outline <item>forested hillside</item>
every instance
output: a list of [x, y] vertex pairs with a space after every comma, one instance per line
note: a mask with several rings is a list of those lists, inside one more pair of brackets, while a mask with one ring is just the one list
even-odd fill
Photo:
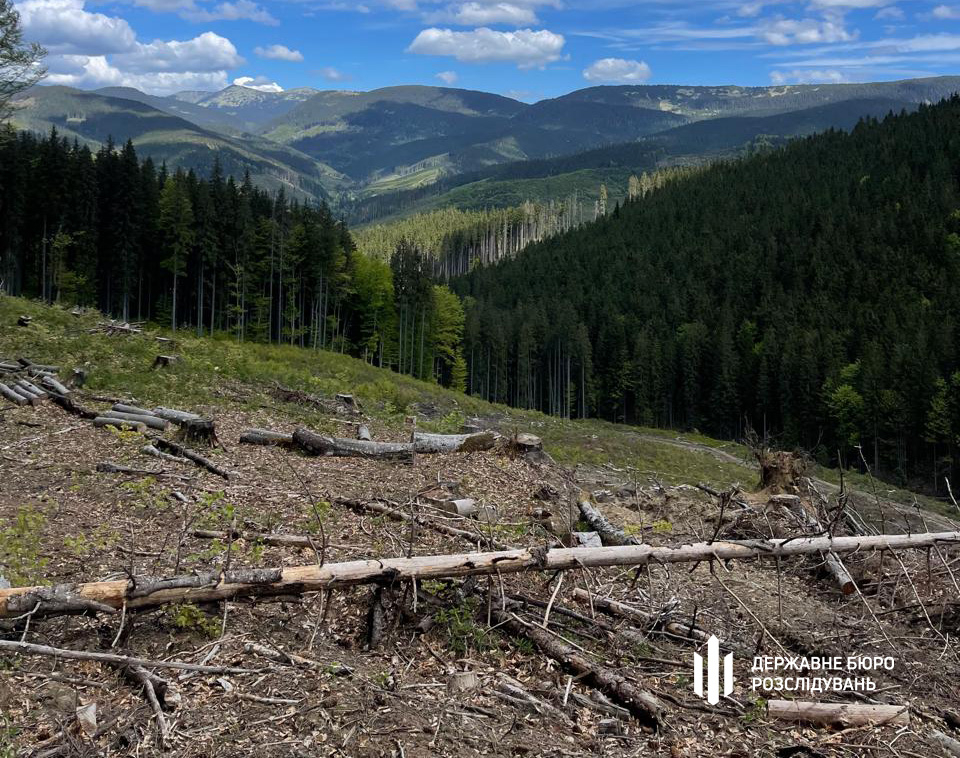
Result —
[[467, 300], [466, 350], [469, 390], [490, 399], [573, 417], [596, 413], [611, 420], [708, 430], [724, 436], [741, 435], [748, 426], [816, 451], [822, 458], [856, 459], [858, 444], [871, 465], [906, 476], [955, 461], [960, 421], [960, 362], [956, 334], [960, 305], [960, 98], [912, 113], [862, 122], [850, 134], [831, 132], [799, 141], [766, 155], [716, 166], [624, 206], [596, 223], [525, 249], [515, 260], [476, 270], [454, 286]]
[[131, 141], [119, 149], [110, 142], [96, 153], [53, 132], [43, 139], [9, 130], [0, 134], [0, 291], [71, 305], [92, 306], [125, 320], [150, 320], [203, 333], [228, 332], [240, 340], [281, 343], [353, 354], [372, 363], [458, 387], [463, 385], [463, 362], [460, 351], [464, 315], [459, 300], [445, 288], [435, 286], [429, 274], [432, 264], [409, 245], [393, 252], [390, 262], [358, 254], [348, 230], [323, 204], [309, 205], [258, 189], [247, 176], [240, 180], [224, 176], [216, 164], [209, 180], [139, 160]]

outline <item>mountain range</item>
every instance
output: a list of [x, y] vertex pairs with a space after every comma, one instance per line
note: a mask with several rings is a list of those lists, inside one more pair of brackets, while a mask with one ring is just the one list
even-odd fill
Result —
[[[247, 170], [255, 181], [269, 189], [284, 187], [293, 195], [364, 208], [383, 195], [436, 197], [451, 188], [484, 181], [484, 191], [470, 193], [471, 203], [507, 202], [496, 182], [549, 178], [586, 170], [585, 180], [594, 183], [599, 169], [644, 170], [737, 152], [760, 137], [770, 143], [831, 128], [850, 128], [861, 116], [876, 116], [936, 101], [960, 90], [960, 77], [939, 77], [883, 83], [775, 86], [771, 87], [634, 85], [592, 87], [531, 104], [490, 93], [443, 87], [403, 86], [360, 92], [304, 88], [275, 93], [234, 85], [218, 92], [187, 91], [168, 96], [150, 95], [131, 88], [113, 87], [90, 92], [58, 86], [37, 86], [18, 97], [14, 123], [22, 128], [45, 132], [54, 126], [65, 136], [97, 147], [111, 137], [116, 143], [132, 139], [140, 153], [171, 165], [207, 171], [217, 155], [225, 172], [240, 176]], [[542, 191], [553, 192], [548, 181]]]

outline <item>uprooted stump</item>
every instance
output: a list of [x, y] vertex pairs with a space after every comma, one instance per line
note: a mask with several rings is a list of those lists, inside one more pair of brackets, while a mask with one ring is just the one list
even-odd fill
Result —
[[771, 494], [782, 493], [796, 493], [800, 491], [801, 479], [806, 474], [808, 466], [806, 460], [798, 454], [782, 451], [772, 451], [763, 449], [754, 452], [760, 467], [760, 487]]

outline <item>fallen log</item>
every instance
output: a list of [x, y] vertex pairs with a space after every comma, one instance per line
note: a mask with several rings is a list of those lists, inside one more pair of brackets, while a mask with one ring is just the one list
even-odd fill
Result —
[[412, 522], [419, 526], [467, 541], [474, 545], [481, 543], [497, 550], [511, 550], [510, 546], [495, 539], [479, 532], [474, 532], [449, 526], [445, 524], [432, 522], [420, 517], [374, 502], [368, 502], [339, 498], [335, 502], [355, 510], [372, 512], [387, 516], [397, 521]]
[[98, 412], [84, 407], [76, 403], [73, 399], [71, 395], [60, 395], [55, 393], [50, 395], [51, 400], [67, 412], [88, 420], [93, 420], [99, 417]]
[[55, 377], [50, 375], [44, 375], [41, 380], [41, 383], [55, 394], [66, 395], [70, 394], [70, 390]]
[[44, 587], [24, 587], [0, 590], [0, 618], [9, 618], [29, 612], [42, 616], [72, 600], [120, 609], [126, 604], [128, 609], [154, 607], [173, 602], [207, 602], [237, 597], [303, 593], [364, 584], [525, 572], [530, 571], [552, 572], [565, 569], [606, 566], [626, 566], [785, 557], [818, 553], [827, 550], [842, 553], [906, 549], [923, 549], [939, 545], [960, 544], [960, 532], [784, 539], [699, 543], [670, 548], [647, 545], [594, 548], [518, 549], [493, 552], [362, 560], [306, 566], [209, 572], [158, 579], [143, 576], [125, 580]]
[[157, 416], [154, 412], [146, 409], [121, 403], [116, 403], [112, 405], [111, 410], [116, 412], [125, 413], [143, 416]]
[[408, 443], [376, 442], [329, 437], [317, 434], [301, 427], [294, 432], [293, 441], [297, 446], [310, 455], [333, 457], [358, 457], [387, 460], [413, 460], [413, 445]]
[[264, 446], [273, 446], [292, 447], [294, 444], [293, 434], [277, 432], [263, 429], [249, 429], [243, 432], [239, 440], [240, 444], [246, 444]]
[[40, 398], [46, 398], [49, 393], [26, 379], [22, 379], [18, 382], [19, 386], [28, 391], [32, 394]]
[[597, 509], [586, 500], [578, 502], [578, 506], [581, 514], [592, 530], [598, 533], [604, 545], [622, 546], [629, 545], [641, 545], [640, 541], [635, 537], [627, 535], [623, 530], [617, 528]]
[[157, 471], [138, 469], [108, 461], [97, 464], [97, 471], [103, 473], [113, 473], [142, 476], [156, 476], [162, 474], [162, 471]]
[[630, 711], [633, 716], [646, 726], [657, 727], [665, 711], [663, 704], [655, 695], [622, 675], [619, 671], [589, 660], [575, 649], [544, 629], [536, 626], [524, 623], [512, 613], [493, 607], [490, 616], [498, 628], [506, 630], [517, 636], [528, 638], [544, 653], [559, 662], [582, 682], [599, 690]]
[[[807, 511], [799, 497], [794, 495], [776, 495], [771, 498], [771, 502], [779, 504], [815, 535], [826, 534], [827, 530], [822, 525], [818, 518]], [[839, 587], [843, 595], [852, 595], [856, 590], [856, 585], [853, 578], [835, 554], [827, 552], [824, 556], [825, 566]]]
[[189, 459], [163, 452], [153, 445], [147, 444], [141, 448], [140, 452], [147, 455], [171, 462], [178, 463], [190, 463]]
[[767, 717], [814, 724], [845, 727], [873, 725], [907, 726], [910, 722], [908, 706], [858, 703], [832, 703], [778, 700], [769, 700], [767, 704]]
[[18, 406], [27, 405], [30, 401], [22, 395], [16, 392], [5, 384], [0, 383], [0, 393], [4, 398]]
[[[575, 588], [573, 594], [577, 600], [612, 616], [628, 620], [645, 628], [649, 628], [657, 626], [659, 619], [657, 614], [649, 613], [611, 599], [593, 595], [581, 588]], [[659, 629], [674, 637], [691, 640], [699, 644], [707, 641], [710, 637], [706, 632], [689, 624], [668, 621], [659, 625]]]
[[171, 409], [162, 407], [152, 408], [152, 413], [157, 416], [171, 422], [179, 425], [183, 425], [191, 421], [197, 421], [202, 419], [200, 415], [175, 409]]
[[121, 431], [134, 431], [142, 433], [146, 431], [147, 427], [144, 423], [137, 421], [132, 421], [110, 417], [97, 416], [93, 421], [94, 426], [100, 428], [113, 427]]
[[169, 425], [167, 421], [152, 415], [141, 415], [110, 410], [112, 411], [106, 411], [101, 414], [101, 418], [112, 418], [120, 420], [143, 424], [145, 427], [165, 432]]
[[230, 481], [231, 475], [228, 471], [219, 467], [211, 461], [188, 448], [163, 438], [156, 439], [156, 447], [163, 451], [169, 452], [187, 459], [193, 462], [200, 467], [208, 471]]
[[940, 746], [945, 753], [956, 758], [960, 758], [960, 741], [953, 738], [938, 730], [933, 730], [931, 734], [932, 739]]
[[494, 447], [497, 438], [493, 432], [484, 432], [473, 434], [455, 434], [449, 435], [414, 432], [413, 437], [414, 452], [426, 454], [442, 454], [460, 452], [469, 452], [489, 450]]

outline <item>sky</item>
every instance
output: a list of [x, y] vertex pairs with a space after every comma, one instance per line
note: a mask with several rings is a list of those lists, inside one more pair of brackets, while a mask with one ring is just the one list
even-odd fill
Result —
[[719, 0], [453, 0], [15, 0], [27, 40], [39, 42], [48, 50], [46, 83], [80, 87], [129, 86], [160, 95], [186, 90], [217, 90], [234, 83], [270, 91], [299, 88], [366, 90], [405, 83], [450, 86], [494, 92], [530, 102], [590, 86], [610, 84], [769, 85], [890, 80], [960, 73], [960, 0]]

